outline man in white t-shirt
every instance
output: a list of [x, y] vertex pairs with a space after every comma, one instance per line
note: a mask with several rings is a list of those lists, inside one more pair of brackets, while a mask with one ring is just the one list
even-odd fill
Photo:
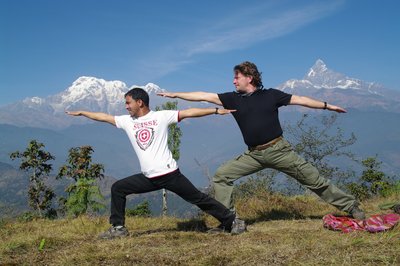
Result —
[[175, 193], [187, 201], [198, 206], [202, 210], [219, 220], [226, 231], [235, 234], [243, 233], [246, 229], [245, 222], [237, 218], [233, 212], [228, 209], [222, 204], [196, 188], [180, 171], [168, 147], [168, 126], [190, 117], [200, 117], [213, 114], [225, 115], [235, 110], [212, 108], [192, 108], [179, 111], [173, 110], [151, 111], [149, 107], [149, 97], [146, 91], [140, 88], [133, 88], [125, 94], [126, 106], [129, 115], [113, 116], [108, 114], [83, 111], [66, 111], [67, 114], [74, 116], [84, 116], [93, 120], [109, 123], [125, 131], [138, 157], [142, 172], [117, 181], [111, 187], [111, 214], [110, 218], [111, 228], [98, 237], [105, 239], [128, 236], [129, 232], [125, 227], [125, 214], [126, 196], [133, 193], [138, 194], [158, 190], [164, 188]]

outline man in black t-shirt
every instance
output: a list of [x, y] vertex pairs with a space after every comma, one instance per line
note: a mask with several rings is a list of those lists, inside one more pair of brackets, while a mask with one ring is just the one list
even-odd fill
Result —
[[324, 200], [337, 208], [350, 214], [356, 219], [363, 220], [365, 216], [364, 212], [358, 207], [358, 203], [353, 196], [344, 192], [320, 175], [317, 169], [294, 152], [291, 146], [282, 136], [283, 132], [279, 121], [278, 112], [278, 107], [289, 105], [297, 105], [317, 109], [321, 109], [343, 113], [347, 112], [343, 108], [307, 97], [288, 94], [277, 89], [263, 89], [261, 74], [254, 63], [244, 62], [234, 67], [234, 78], [233, 83], [236, 88], [236, 92], [229, 92], [220, 94], [201, 92], [160, 93], [157, 95], [173, 98], [179, 98], [191, 101], [206, 101], [237, 111], [232, 113], [240, 129], [248, 149], [240, 156], [223, 164], [217, 170], [213, 180], [216, 199], [229, 208], [233, 209], [232, 195], [233, 187], [233, 182], [241, 177], [257, 172], [265, 168], [270, 168], [278, 170], [294, 178], [314, 192]]

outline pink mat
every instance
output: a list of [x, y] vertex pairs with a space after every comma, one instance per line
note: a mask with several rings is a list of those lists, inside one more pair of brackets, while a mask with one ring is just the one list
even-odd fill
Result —
[[395, 213], [391, 213], [389, 214], [381, 214], [373, 215], [369, 218], [364, 220], [358, 220], [354, 219], [344, 216], [335, 216], [332, 214], [325, 215], [323, 218], [323, 226], [328, 229], [337, 231], [341, 231], [345, 233], [354, 231], [358, 231], [379, 232], [386, 231], [394, 227], [400, 220], [400, 215]]

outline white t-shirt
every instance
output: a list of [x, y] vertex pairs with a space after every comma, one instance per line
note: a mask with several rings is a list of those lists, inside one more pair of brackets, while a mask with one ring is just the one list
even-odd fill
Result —
[[168, 127], [170, 124], [177, 123], [179, 118], [179, 111], [171, 110], [165, 110], [161, 111], [151, 111], [143, 117], [136, 118], [129, 115], [115, 116], [116, 127], [125, 130], [138, 157], [142, 173], [149, 178], [155, 177], [172, 172], [178, 168], [176, 161], [173, 159], [172, 154], [168, 147]]

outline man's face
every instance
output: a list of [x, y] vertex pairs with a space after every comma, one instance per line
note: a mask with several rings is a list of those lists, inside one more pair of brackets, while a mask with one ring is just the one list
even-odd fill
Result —
[[233, 83], [236, 88], [237, 91], [240, 92], [247, 92], [247, 88], [249, 87], [251, 80], [252, 82], [252, 77], [248, 77], [237, 71], [234, 74], [234, 76]]
[[130, 96], [126, 96], [125, 99], [126, 100], [125, 105], [126, 110], [128, 111], [130, 115], [136, 117], [137, 114], [139, 110], [142, 103], [142, 101], [140, 100], [136, 100], [134, 99]]

